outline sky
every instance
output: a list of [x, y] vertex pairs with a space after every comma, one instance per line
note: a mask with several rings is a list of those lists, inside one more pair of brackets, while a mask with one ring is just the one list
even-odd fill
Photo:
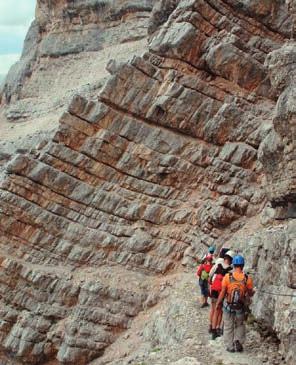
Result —
[[0, 0], [0, 81], [8, 71], [11, 65], [19, 59], [22, 50], [23, 42], [31, 22], [34, 18], [36, 0]]

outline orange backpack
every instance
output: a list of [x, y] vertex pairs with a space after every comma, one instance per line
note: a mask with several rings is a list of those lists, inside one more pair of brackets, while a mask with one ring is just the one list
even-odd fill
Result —
[[245, 273], [244, 278], [244, 279], [240, 281], [235, 279], [232, 273], [230, 273], [229, 276], [229, 284], [227, 287], [227, 303], [230, 309], [233, 310], [239, 310], [243, 309], [244, 306], [245, 296], [247, 288], [247, 283], [248, 277]]

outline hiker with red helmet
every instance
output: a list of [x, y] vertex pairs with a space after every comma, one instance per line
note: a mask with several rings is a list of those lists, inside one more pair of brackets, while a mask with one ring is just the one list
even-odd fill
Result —
[[232, 262], [233, 268], [233, 273], [229, 273], [224, 276], [222, 283], [222, 289], [217, 302], [216, 307], [221, 306], [223, 301], [224, 334], [224, 341], [226, 346], [226, 350], [230, 352], [243, 352], [243, 344], [245, 340], [245, 304], [248, 298], [254, 295], [252, 278], [243, 272], [244, 264], [244, 258], [240, 255], [235, 255]]
[[222, 289], [222, 281], [225, 275], [231, 271], [232, 269], [231, 263], [233, 258], [235, 254], [233, 251], [229, 250], [223, 254], [224, 258], [218, 258], [215, 264], [212, 268], [209, 275], [210, 293], [211, 301], [210, 322], [209, 331], [212, 335], [213, 340], [222, 335], [222, 330], [221, 326], [222, 320], [222, 310], [221, 306], [217, 307], [216, 304], [220, 293]]
[[199, 278], [199, 284], [201, 292], [202, 299], [202, 303], [201, 308], [203, 308], [209, 306], [208, 301], [209, 291], [208, 282], [209, 274], [213, 265], [212, 262], [212, 255], [207, 255], [203, 261], [199, 266], [196, 274]]

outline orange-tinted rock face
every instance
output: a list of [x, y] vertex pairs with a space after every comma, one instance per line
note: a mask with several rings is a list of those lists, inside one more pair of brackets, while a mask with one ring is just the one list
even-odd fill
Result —
[[[96, 102], [76, 96], [60, 121], [60, 126], [53, 139], [45, 146], [27, 155], [17, 155], [3, 168], [0, 187], [1, 303], [1, 320], [0, 335], [2, 350], [32, 364], [54, 359], [61, 363], [84, 364], [97, 357], [126, 329], [141, 310], [155, 304], [158, 300], [149, 296], [155, 277], [172, 271], [202, 255], [210, 244], [223, 245], [250, 218], [261, 211], [267, 199], [262, 188], [263, 170], [256, 157], [259, 146], [272, 128], [272, 111], [276, 105], [277, 90], [270, 81], [266, 60], [267, 54], [281, 47], [291, 27], [291, 21], [280, 2], [278, 17], [265, 18], [266, 8], [254, 9], [251, 1], [248, 8], [231, 1], [196, 1], [173, 2], [163, 13], [160, 5], [155, 11], [151, 21], [149, 51], [142, 57], [135, 57], [127, 63], [112, 62], [107, 66], [112, 74], [100, 92]], [[56, 2], [57, 14], [63, 14], [62, 2]], [[51, 13], [52, 8], [40, 8], [38, 12]], [[278, 18], [286, 20], [278, 28]]]

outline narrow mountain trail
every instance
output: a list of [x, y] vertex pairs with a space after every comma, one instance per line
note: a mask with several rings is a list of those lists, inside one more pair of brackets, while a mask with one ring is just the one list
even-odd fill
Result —
[[132, 324], [130, 329], [126, 332], [112, 345], [108, 348], [103, 357], [92, 362], [92, 365], [103, 365], [107, 364], [118, 365], [163, 365], [167, 364], [178, 365], [243, 365], [284, 364], [278, 352], [274, 341], [270, 338], [262, 338], [252, 325], [248, 327], [247, 340], [244, 353], [228, 353], [224, 348], [223, 337], [212, 341], [208, 332], [208, 322], [209, 308], [200, 309], [199, 296], [199, 290], [197, 281], [192, 273], [183, 273], [167, 277], [161, 286], [163, 299], [154, 307], [141, 313]]

